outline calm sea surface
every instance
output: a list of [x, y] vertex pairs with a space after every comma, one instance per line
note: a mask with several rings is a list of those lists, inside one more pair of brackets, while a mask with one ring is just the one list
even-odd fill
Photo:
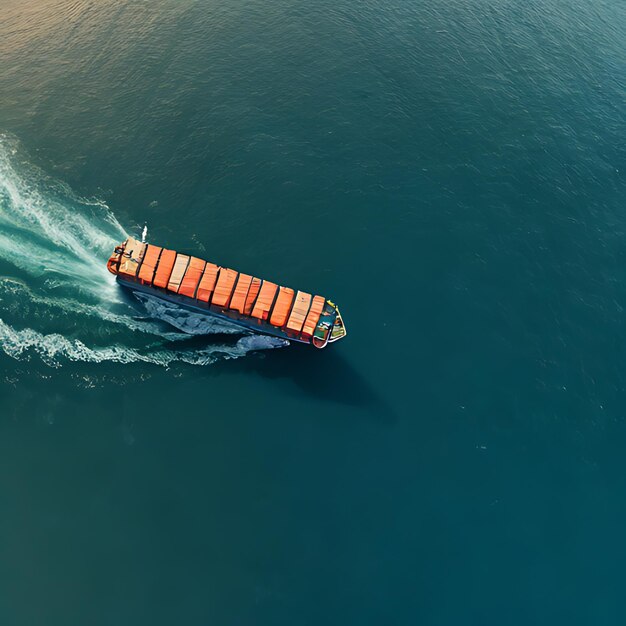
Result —
[[[624, 625], [626, 619], [626, 7], [621, 0], [448, 0], [316, 0], [1, 0], [0, 5], [0, 625], [5, 626], [269, 626], [424, 625], [433, 626]], [[103, 267], [114, 244], [148, 223], [150, 241], [331, 298], [341, 306], [350, 336], [322, 352], [299, 346], [258, 351], [236, 337], [187, 337], [144, 314], [114, 283]]]

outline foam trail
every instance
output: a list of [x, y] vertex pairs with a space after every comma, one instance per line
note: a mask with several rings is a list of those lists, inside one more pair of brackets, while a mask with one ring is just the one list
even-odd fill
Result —
[[[99, 319], [115, 326], [121, 326], [127, 329], [156, 336], [170, 340], [178, 340], [188, 338], [188, 333], [163, 331], [156, 322], [138, 320], [131, 315], [114, 313], [98, 305], [87, 304], [70, 298], [51, 297], [36, 295], [26, 284], [11, 278], [0, 278], [0, 294], [8, 296], [8, 298], [0, 297], [0, 303], [8, 299], [7, 308], [22, 306], [24, 299], [45, 309], [54, 309], [64, 315], [76, 314]], [[15, 301], [15, 305], [10, 304]]]
[[5, 135], [0, 136], [0, 258], [35, 276], [53, 272], [58, 280], [79, 286], [96, 294], [102, 290], [104, 284], [112, 285], [112, 280], [104, 265], [109, 252], [114, 245], [127, 237], [125, 230], [102, 202], [78, 197], [65, 185], [52, 179], [19, 157], [19, 145], [16, 140]]
[[18, 360], [28, 359], [32, 353], [36, 354], [49, 366], [60, 367], [64, 360], [93, 363], [111, 362], [120, 364], [145, 363], [166, 367], [178, 362], [201, 366], [210, 364], [220, 359], [229, 359], [242, 357], [253, 351], [279, 348], [288, 345], [288, 341], [277, 338], [263, 336], [243, 337], [234, 345], [212, 345], [202, 349], [182, 350], [160, 349], [146, 352], [120, 345], [100, 347], [90, 347], [78, 339], [70, 339], [59, 334], [51, 334], [45, 335], [32, 329], [17, 330], [0, 319], [0, 348], [9, 356]]
[[[27, 360], [36, 355], [47, 365], [58, 367], [67, 362], [113, 363], [144, 363], [168, 367], [174, 363], [206, 365], [220, 358], [236, 358], [257, 350], [288, 346], [288, 341], [266, 337], [244, 337], [231, 344], [222, 343], [197, 349], [164, 346], [163, 341], [187, 339], [190, 332], [197, 334], [225, 333], [229, 328], [202, 326], [195, 318], [183, 319], [179, 313], [164, 309], [160, 321], [136, 320], [137, 310], [123, 297], [113, 278], [106, 270], [106, 260], [114, 246], [129, 236], [104, 203], [76, 196], [66, 185], [54, 180], [28, 162], [16, 139], [0, 134], [0, 261], [14, 268], [24, 278], [0, 277], [0, 352], [19, 360]], [[169, 331], [163, 328], [178, 327]]]

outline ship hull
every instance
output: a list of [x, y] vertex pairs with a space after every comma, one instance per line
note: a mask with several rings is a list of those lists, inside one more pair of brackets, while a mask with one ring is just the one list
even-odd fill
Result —
[[[310, 344], [310, 341], [305, 341], [268, 324], [257, 320], [253, 321], [248, 317], [244, 317], [232, 310], [224, 311], [210, 305], [202, 306], [199, 302], [190, 303], [189, 298], [136, 282], [126, 280], [118, 274], [116, 278], [118, 284], [132, 292], [144, 294], [175, 306], [186, 311], [228, 324], [231, 328], [236, 327], [240, 329], [242, 334], [256, 334], [273, 336], [287, 340], [291, 342], [306, 343]], [[183, 327], [175, 326], [184, 332], [189, 332]], [[229, 333], [234, 332], [229, 329]]]

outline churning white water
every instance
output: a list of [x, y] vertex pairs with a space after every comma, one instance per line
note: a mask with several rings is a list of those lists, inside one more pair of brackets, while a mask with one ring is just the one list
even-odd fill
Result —
[[[220, 358], [238, 358], [252, 351], [288, 346], [285, 340], [269, 337], [244, 337], [231, 344], [220, 343], [189, 349], [168, 347], [168, 341], [189, 337], [178, 331], [181, 326], [172, 322], [172, 315], [161, 317], [161, 321], [138, 319], [139, 310], [123, 295], [106, 268], [106, 261], [114, 245], [129, 236], [103, 201], [79, 197], [66, 185], [50, 177], [30, 163], [14, 138], [0, 134], [0, 350], [11, 357], [18, 359], [40, 358], [44, 363], [57, 367], [68, 361], [133, 363], [138, 362], [166, 366], [177, 362], [204, 366]], [[208, 325], [200, 329], [196, 324], [194, 334], [224, 334], [225, 329]], [[145, 337], [143, 345], [138, 337]]]

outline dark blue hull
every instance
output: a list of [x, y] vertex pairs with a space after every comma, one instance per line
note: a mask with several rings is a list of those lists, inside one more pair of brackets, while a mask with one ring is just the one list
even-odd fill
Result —
[[251, 332], [257, 334], [268, 335], [302, 343], [310, 343], [310, 341], [305, 341], [295, 334], [286, 332], [266, 322], [245, 316], [235, 311], [222, 309], [211, 305], [207, 305], [199, 301], [158, 288], [146, 285], [123, 278], [117, 275], [116, 279], [120, 285], [134, 292], [143, 293], [159, 299], [191, 312], [224, 322], [230, 325], [241, 327], [242, 332]]

